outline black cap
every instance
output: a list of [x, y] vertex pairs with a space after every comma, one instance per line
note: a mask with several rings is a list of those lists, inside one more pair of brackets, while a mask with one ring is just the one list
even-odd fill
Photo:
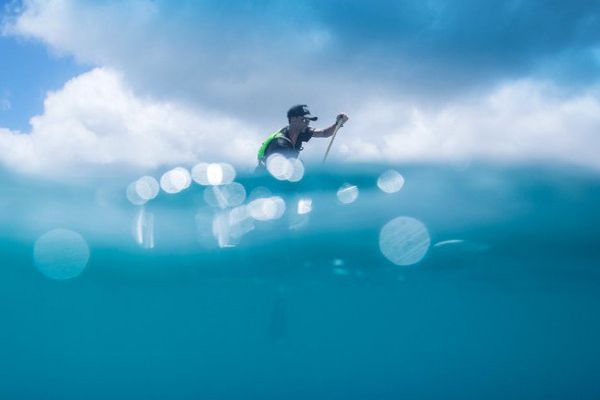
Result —
[[287, 117], [288, 119], [292, 117], [303, 117], [308, 119], [312, 121], [315, 121], [319, 118], [315, 116], [312, 116], [306, 105], [295, 105], [289, 109], [287, 113]]

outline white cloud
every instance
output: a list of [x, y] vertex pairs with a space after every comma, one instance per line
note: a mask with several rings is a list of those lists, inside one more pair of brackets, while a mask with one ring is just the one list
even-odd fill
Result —
[[[479, 160], [530, 162], [534, 161], [566, 163], [600, 167], [597, 151], [600, 146], [600, 100], [593, 94], [568, 96], [560, 93], [554, 86], [530, 81], [506, 83], [486, 95], [433, 109], [429, 109], [396, 99], [367, 100], [359, 106], [339, 135], [330, 158], [356, 162], [449, 162]], [[254, 165], [257, 147], [266, 134], [240, 120], [175, 103], [163, 102], [136, 96], [117, 73], [109, 69], [97, 68], [70, 81], [59, 91], [47, 95], [43, 114], [31, 119], [32, 131], [24, 134], [0, 128], [0, 162], [16, 170], [45, 174], [68, 174], [73, 171], [91, 171], [108, 166], [117, 166], [149, 169], [176, 164], [191, 165], [199, 161], [222, 160], [245, 166]], [[315, 140], [308, 144], [305, 156], [310, 162], [321, 157], [328, 140]]]
[[336, 156], [349, 160], [364, 160], [447, 162], [471, 159], [505, 162], [555, 162], [600, 167], [597, 151], [600, 146], [600, 97], [593, 91], [581, 94], [565, 94], [549, 83], [523, 80], [502, 84], [489, 93], [430, 109], [394, 99], [367, 102], [348, 124], [345, 147], [341, 147]]
[[[336, 74], [327, 73], [321, 68], [319, 59], [328, 54], [334, 42], [326, 28], [303, 18], [293, 18], [294, 8], [304, 6], [290, 4], [232, 4], [225, 7], [197, 2], [179, 2], [175, 4], [141, 0], [122, 2], [81, 2], [66, 0], [25, 0], [23, 9], [17, 12], [4, 26], [4, 33], [42, 41], [55, 52], [72, 56], [82, 63], [118, 70], [136, 92], [163, 98], [184, 100], [198, 105], [241, 115], [267, 118], [280, 115], [292, 104], [320, 97], [325, 101], [331, 97], [318, 96], [318, 92], [334, 86], [334, 80], [339, 80], [344, 69], [338, 69]], [[291, 18], [282, 19], [276, 10], [281, 8], [292, 14]], [[238, 14], [222, 15], [228, 7], [233, 8]]]
[[[132, 54], [119, 53], [134, 42], [144, 39], [134, 33], [139, 30], [149, 29], [156, 14], [156, 8], [153, 2], [136, 0], [118, 3], [109, 3], [92, 2], [80, 3], [69, 0], [24, 0], [13, 13], [12, 18], [8, 19], [3, 27], [3, 33], [40, 40], [56, 51], [73, 55], [83, 62], [101, 65], [106, 65], [120, 57], [131, 57]], [[120, 37], [122, 41], [116, 41]]]
[[153, 168], [180, 163], [191, 164], [200, 160], [225, 160], [248, 164], [254, 162], [255, 149], [260, 141], [255, 132], [232, 118], [167, 102], [160, 102], [138, 97], [127, 87], [117, 73], [107, 69], [97, 68], [70, 81], [59, 91], [49, 94], [44, 102], [44, 114], [31, 119], [31, 133], [12, 132], [5, 129], [0, 130], [0, 161], [12, 168], [26, 172], [63, 174], [76, 169], [89, 170], [109, 165], [142, 168]]

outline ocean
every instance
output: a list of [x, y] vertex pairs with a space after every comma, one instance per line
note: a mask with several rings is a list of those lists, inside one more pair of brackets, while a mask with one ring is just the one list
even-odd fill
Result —
[[[318, 399], [561, 398], [600, 399], [600, 173], [567, 166], [530, 165], [506, 166], [473, 163], [469, 165], [332, 165], [307, 170], [298, 182], [239, 172], [233, 185], [205, 186], [193, 182], [175, 194], [162, 191], [141, 206], [129, 195], [128, 184], [139, 176], [108, 175], [101, 179], [76, 178], [66, 183], [3, 172], [0, 202], [0, 399]], [[159, 180], [160, 172], [148, 174]]]

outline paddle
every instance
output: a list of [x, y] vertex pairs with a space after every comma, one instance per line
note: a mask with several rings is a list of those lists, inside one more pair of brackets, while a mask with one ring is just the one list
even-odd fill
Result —
[[339, 118], [337, 122], [330, 142], [328, 146], [322, 162], [325, 163], [330, 150], [332, 146], [334, 140], [336, 136], [338, 130], [343, 124], [343, 118]]

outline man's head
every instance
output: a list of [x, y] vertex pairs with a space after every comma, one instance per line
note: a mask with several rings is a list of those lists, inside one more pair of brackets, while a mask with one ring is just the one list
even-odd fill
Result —
[[316, 121], [319, 117], [312, 116], [306, 105], [295, 105], [288, 110], [287, 115], [288, 120], [291, 127], [296, 127], [302, 129], [306, 128], [309, 125], [310, 121]]

